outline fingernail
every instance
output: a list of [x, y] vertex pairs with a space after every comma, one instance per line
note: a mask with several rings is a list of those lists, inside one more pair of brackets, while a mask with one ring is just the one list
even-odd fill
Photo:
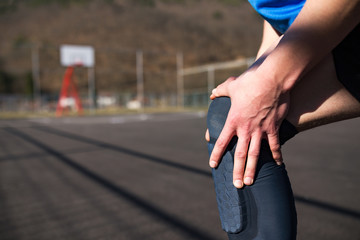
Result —
[[215, 87], [212, 91], [212, 95], [213, 93], [215, 96], [216, 92], [216, 88]]
[[249, 177], [247, 177], [244, 179], [244, 183], [247, 185], [252, 185], [253, 181], [253, 179]]
[[243, 182], [240, 180], [235, 180], [234, 183], [233, 183], [236, 188], [242, 188], [243, 186]]
[[215, 168], [217, 165], [218, 164], [214, 161], [210, 161], [210, 167]]

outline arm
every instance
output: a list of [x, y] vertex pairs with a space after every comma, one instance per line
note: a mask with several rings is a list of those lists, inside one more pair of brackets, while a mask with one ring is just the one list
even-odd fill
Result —
[[[262, 41], [259, 48], [256, 58], [257, 59], [259, 59], [262, 55], [271, 50], [276, 46], [279, 40], [279, 38], [280, 34], [266, 21], [264, 19], [263, 28], [263, 32]], [[205, 137], [206, 141], [210, 142], [209, 130], [207, 129], [205, 133]], [[213, 99], [214, 97], [215, 96], [210, 97]]]
[[[297, 18], [275, 47], [267, 50], [250, 69], [236, 79], [229, 79], [224, 83], [218, 86], [213, 93], [212, 98], [220, 96], [229, 96], [233, 102], [225, 125], [216, 143], [210, 159], [210, 166], [216, 167], [225, 148], [234, 135], [239, 137], [234, 158], [234, 183], [235, 187], [241, 187], [245, 184], [252, 184], [254, 177], [262, 137], [267, 137], [274, 159], [280, 164], [282, 160], [278, 135], [278, 129], [287, 112], [289, 105], [289, 92], [301, 78], [305, 74], [329, 53], [360, 21], [360, 0], [335, 0], [331, 1], [321, 0], [308, 0]], [[246, 161], [246, 169], [244, 174], [245, 163]]]
[[360, 0], [334, 0], [330, 1], [308, 0], [292, 25], [284, 35], [274, 50], [272, 51], [258, 70], [260, 74], [268, 76], [273, 79], [275, 79], [284, 91], [290, 90], [298, 80], [329, 53], [360, 21]]
[[265, 52], [267, 52], [270, 47], [274, 45], [274, 43], [277, 44], [279, 40], [280, 35], [268, 22], [264, 20], [263, 26], [263, 30], [262, 41], [257, 54], [256, 59], [260, 58]]

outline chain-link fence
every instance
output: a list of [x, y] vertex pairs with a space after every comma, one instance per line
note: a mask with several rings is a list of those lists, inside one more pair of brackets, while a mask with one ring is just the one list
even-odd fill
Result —
[[[217, 84], [229, 77], [238, 75], [249, 65], [249, 59], [238, 60], [232, 62], [212, 64], [188, 68], [184, 68], [184, 60], [187, 56], [180, 52], [175, 53], [163, 51], [129, 50], [109, 48], [95, 48], [95, 67], [91, 69], [80, 67], [75, 68], [74, 77], [84, 109], [89, 109], [95, 103], [96, 108], [121, 108], [132, 109], [178, 107], [203, 107], [208, 105], [209, 91]], [[15, 46], [0, 46], [0, 111], [55, 111], [64, 75], [66, 68], [60, 65], [59, 46], [44, 45], [23, 45], [19, 44]], [[94, 74], [95, 84], [94, 100], [89, 92], [89, 78], [90, 74]]]

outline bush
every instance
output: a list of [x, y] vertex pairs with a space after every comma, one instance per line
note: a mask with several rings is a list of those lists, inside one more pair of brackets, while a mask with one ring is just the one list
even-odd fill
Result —
[[0, 93], [10, 94], [14, 92], [13, 86], [14, 84], [15, 78], [13, 76], [2, 70], [0, 70]]

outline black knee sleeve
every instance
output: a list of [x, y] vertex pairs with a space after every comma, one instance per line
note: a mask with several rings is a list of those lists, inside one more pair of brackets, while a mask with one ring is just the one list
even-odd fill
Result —
[[[291, 188], [284, 165], [280, 166], [276, 165], [272, 157], [267, 141], [263, 141], [258, 162], [255, 180], [253, 185], [238, 189], [233, 186], [233, 163], [235, 148], [237, 139], [235, 136], [231, 141], [224, 154], [221, 162], [217, 168], [212, 170], [216, 194], [222, 227], [228, 233], [229, 239], [263, 239], [293, 239], [296, 234], [296, 213]], [[209, 152], [210, 154], [218, 137], [225, 123], [227, 115], [231, 105], [229, 98], [223, 97], [214, 100], [209, 109], [207, 122], [210, 135]], [[282, 124], [279, 130], [280, 143], [283, 144], [297, 133], [296, 128], [285, 120]], [[273, 234], [267, 234], [261, 238], [260, 236], [270, 230]], [[280, 233], [282, 238], [278, 238]]]

